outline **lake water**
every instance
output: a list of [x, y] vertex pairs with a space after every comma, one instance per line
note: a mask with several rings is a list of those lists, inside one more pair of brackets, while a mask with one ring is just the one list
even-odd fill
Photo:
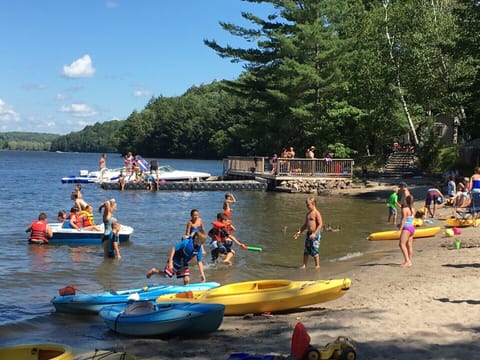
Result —
[[[63, 176], [78, 174], [80, 169], [97, 170], [100, 154], [78, 153], [16, 152], [0, 151], [0, 216], [4, 219], [0, 236], [0, 287], [2, 294], [0, 305], [0, 344], [39, 342], [57, 342], [71, 345], [88, 344], [88, 348], [110, 348], [116, 341], [117, 335], [108, 331], [98, 316], [81, 317], [55, 313], [49, 299], [58, 294], [58, 289], [72, 283], [84, 294], [111, 289], [124, 289], [141, 287], [148, 284], [180, 284], [180, 280], [157, 277], [147, 280], [144, 273], [153, 266], [163, 267], [170, 249], [184, 232], [192, 208], [198, 209], [207, 229], [222, 208], [225, 192], [189, 192], [167, 191], [153, 192], [142, 190], [123, 191], [105, 190], [94, 184], [83, 185], [84, 198], [96, 208], [104, 200], [114, 197], [118, 204], [116, 216], [120, 222], [135, 228], [130, 242], [121, 244], [122, 261], [103, 259], [101, 246], [48, 246], [28, 245], [25, 230], [40, 212], [46, 212], [50, 221], [54, 222], [59, 209], [69, 210], [72, 205], [70, 197], [74, 184], [60, 184]], [[325, 223], [341, 229], [337, 232], [324, 232], [321, 244], [321, 270], [314, 270], [312, 259], [308, 270], [300, 270], [303, 254], [303, 238], [294, 241], [291, 234], [304, 222], [306, 194], [242, 191], [234, 194], [238, 201], [233, 207], [233, 217], [237, 238], [248, 245], [263, 247], [262, 253], [238, 250], [232, 267], [207, 265], [206, 272], [207, 280], [225, 283], [267, 278], [308, 279], [321, 279], [337, 277], [378, 251], [394, 249], [397, 245], [390, 242], [371, 243], [365, 240], [368, 234], [386, 228], [386, 198], [377, 201], [335, 197], [317, 197], [317, 203]], [[176, 168], [209, 172], [213, 175], [222, 175], [222, 161], [209, 161], [160, 159], [160, 164], [169, 164]], [[123, 166], [123, 158], [117, 154], [107, 154], [107, 166], [113, 168]], [[200, 281], [196, 267], [192, 267], [192, 282]], [[101, 215], [96, 211], [96, 222], [101, 224]]]

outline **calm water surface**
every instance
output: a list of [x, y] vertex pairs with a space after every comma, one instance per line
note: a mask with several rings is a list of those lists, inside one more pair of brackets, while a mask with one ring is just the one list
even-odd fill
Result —
[[[224, 192], [182, 192], [172, 191], [152, 192], [140, 190], [122, 192], [102, 189], [96, 185], [83, 185], [84, 198], [96, 208], [104, 200], [114, 197], [118, 204], [116, 216], [120, 222], [135, 227], [131, 241], [121, 246], [122, 261], [104, 260], [100, 246], [42, 246], [28, 245], [25, 229], [42, 211], [47, 213], [49, 221], [55, 221], [58, 210], [72, 207], [70, 196], [74, 184], [61, 184], [61, 177], [79, 173], [80, 169], [96, 170], [100, 154], [77, 153], [17, 152], [0, 151], [0, 216], [4, 219], [0, 236], [0, 287], [3, 299], [0, 303], [0, 345], [46, 341], [70, 344], [89, 343], [88, 348], [110, 348], [119, 336], [107, 330], [98, 316], [81, 317], [55, 313], [49, 300], [58, 293], [58, 289], [72, 283], [76, 284], [80, 292], [89, 293], [112, 289], [124, 289], [140, 287], [152, 283], [179, 284], [179, 280], [158, 278], [147, 280], [144, 275], [151, 266], [164, 266], [169, 250], [183, 234], [191, 209], [198, 208], [207, 229], [222, 208]], [[316, 279], [338, 277], [374, 251], [393, 248], [397, 244], [372, 244], [364, 239], [373, 231], [385, 229], [386, 199], [371, 201], [338, 197], [317, 197], [317, 203], [325, 222], [341, 229], [337, 232], [324, 232], [321, 244], [321, 270], [299, 271], [303, 255], [303, 239], [293, 240], [292, 233], [304, 222], [306, 194], [294, 194], [243, 191], [234, 193], [238, 201], [233, 207], [233, 217], [237, 230], [235, 234], [243, 243], [264, 248], [261, 253], [238, 250], [232, 267], [207, 266], [206, 272], [207, 280], [222, 283], [271, 278]], [[160, 163], [169, 164], [178, 169], [206, 171], [214, 175], [222, 175], [222, 161], [166, 160], [160, 159]], [[107, 166], [112, 168], [123, 166], [123, 159], [117, 154], [107, 154]], [[192, 283], [200, 280], [194, 266], [192, 273]], [[101, 222], [101, 214], [95, 213], [97, 222]], [[68, 333], [62, 330], [68, 325]]]

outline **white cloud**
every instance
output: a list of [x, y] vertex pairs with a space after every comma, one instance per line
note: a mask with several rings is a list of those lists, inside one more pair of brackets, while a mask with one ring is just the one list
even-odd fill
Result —
[[152, 94], [152, 92], [148, 90], [135, 90], [133, 94], [134, 97], [150, 97]]
[[65, 94], [59, 93], [57, 94], [56, 94], [55, 98], [57, 99], [55, 100], [62, 101], [67, 99], [67, 96]]
[[85, 104], [79, 104], [73, 103], [75, 104], [67, 105], [63, 105], [59, 110], [60, 112], [69, 113], [76, 117], [88, 117], [96, 115], [97, 113], [94, 109]]
[[106, 8], [111, 9], [118, 7], [118, 3], [111, 1], [107, 1], [105, 4]]
[[63, 68], [62, 74], [67, 77], [75, 78], [82, 77], [90, 77], [95, 74], [95, 70], [92, 65], [92, 61], [89, 55], [87, 54], [82, 57], [76, 60], [69, 65], [64, 65]]
[[14, 121], [16, 122], [20, 120], [20, 114], [17, 113], [13, 108], [13, 107], [7, 104], [1, 99], [0, 100], [0, 122], [9, 122]]

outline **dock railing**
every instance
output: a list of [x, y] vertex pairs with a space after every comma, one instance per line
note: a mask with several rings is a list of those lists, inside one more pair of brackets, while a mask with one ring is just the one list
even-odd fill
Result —
[[266, 175], [282, 177], [280, 176], [317, 177], [333, 177], [352, 178], [354, 162], [353, 159], [321, 158], [310, 159], [306, 158], [279, 158], [273, 163], [269, 157], [242, 157], [232, 156], [224, 160], [224, 174], [248, 174], [258, 176]]

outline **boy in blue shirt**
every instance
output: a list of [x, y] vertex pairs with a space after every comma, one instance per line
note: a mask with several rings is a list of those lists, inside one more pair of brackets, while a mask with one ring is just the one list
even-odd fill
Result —
[[[175, 274], [177, 278], [183, 278], [184, 284], [185, 285], [189, 284], [190, 278], [189, 261], [196, 257], [202, 282], [206, 282], [202, 260], [202, 246], [207, 238], [207, 234], [204, 229], [196, 231], [191, 237], [186, 237], [179, 242], [171, 249], [167, 264], [163, 272], [167, 277], [173, 277]], [[154, 274], [158, 274], [162, 271], [156, 268], [152, 268], [145, 276], [149, 278]]]

